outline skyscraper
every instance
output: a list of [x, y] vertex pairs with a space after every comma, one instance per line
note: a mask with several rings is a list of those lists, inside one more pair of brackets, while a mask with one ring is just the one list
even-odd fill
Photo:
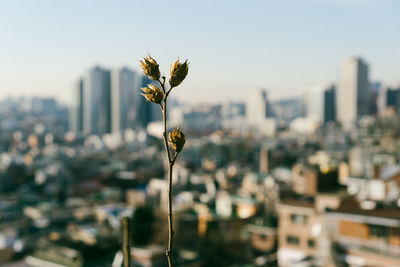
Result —
[[377, 115], [378, 113], [378, 106], [380, 91], [382, 88], [382, 83], [380, 82], [375, 81], [370, 83], [370, 99], [369, 106], [370, 104], [369, 110], [371, 115]]
[[83, 96], [84, 100], [84, 133], [91, 134], [100, 135], [111, 132], [111, 76], [110, 71], [97, 66], [90, 70], [84, 82], [84, 92]]
[[246, 118], [250, 125], [251, 124], [258, 124], [263, 121], [267, 118], [267, 92], [261, 89], [259, 89], [252, 92], [251, 92], [246, 104]]
[[336, 120], [336, 100], [335, 96], [336, 94], [336, 90], [334, 85], [332, 85], [326, 89], [324, 93], [324, 123], [332, 122]]
[[400, 85], [389, 86], [385, 85], [381, 85], [379, 92], [378, 98], [377, 99], [378, 113], [380, 116], [384, 116], [390, 114], [390, 111], [395, 112], [396, 112], [400, 111]]
[[79, 80], [78, 85], [74, 90], [74, 99], [71, 106], [71, 119], [70, 130], [77, 132], [81, 132], [100, 136], [107, 133], [116, 132], [121, 132], [129, 128], [146, 127], [149, 122], [157, 120], [161, 120], [161, 113], [159, 107], [152, 103], [146, 102], [145, 98], [140, 96], [139, 88], [146, 86], [151, 83], [158, 85], [146, 76], [139, 75], [134, 71], [124, 67], [112, 73], [108, 70], [97, 66], [88, 71], [85, 77]]
[[304, 100], [306, 111], [306, 116], [315, 120], [320, 123], [326, 123], [330, 121], [335, 121], [335, 90], [334, 85], [330, 85], [312, 84], [307, 87], [306, 89], [305, 102]]
[[269, 108], [268, 107], [267, 94], [263, 89], [259, 89], [252, 92], [249, 97], [246, 103], [246, 119], [251, 129], [255, 130], [262, 135], [267, 136], [274, 136], [276, 128], [276, 120], [272, 118], [268, 118], [268, 112]]
[[73, 91], [73, 97], [70, 115], [70, 130], [76, 132], [83, 132], [84, 118], [84, 81], [81, 77], [76, 84], [76, 86]]
[[341, 67], [339, 85], [337, 96], [337, 117], [343, 126], [347, 128], [358, 119], [363, 116], [369, 114], [369, 98], [370, 100], [369, 88], [368, 65], [363, 60], [359, 58], [352, 57], [345, 60]]
[[386, 92], [386, 101], [387, 107], [392, 107], [397, 111], [400, 106], [400, 88], [388, 88]]
[[305, 100], [306, 116], [314, 119], [320, 123], [323, 122], [324, 118], [324, 93], [326, 89], [326, 86], [321, 84], [311, 84], [313, 85], [308, 85], [306, 88]]
[[138, 78], [136, 73], [128, 68], [125, 67], [112, 73], [112, 79], [112, 132], [119, 132], [127, 129], [128, 128], [133, 128], [136, 115], [135, 104], [135, 98], [139, 98], [138, 88], [139, 90]]

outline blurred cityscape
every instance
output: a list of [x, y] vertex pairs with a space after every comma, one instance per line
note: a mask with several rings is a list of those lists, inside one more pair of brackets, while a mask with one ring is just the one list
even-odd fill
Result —
[[[168, 116], [170, 127], [178, 125], [186, 132], [187, 142], [175, 165], [173, 177], [173, 199], [176, 245], [175, 262], [179, 266], [400, 266], [400, 85], [370, 80], [370, 64], [363, 58], [351, 57], [340, 64], [338, 82], [323, 84], [310, 84], [300, 89], [301, 97], [272, 101], [268, 96], [268, 89], [249, 88], [248, 98], [240, 102], [186, 104], [174, 99], [170, 103]], [[50, 98], [24, 98], [3, 100], [0, 105], [0, 265], [9, 267], [26, 266], [122, 266], [120, 219], [124, 216], [132, 216], [132, 244], [131, 253], [135, 266], [167, 266], [165, 251], [168, 235], [166, 210], [167, 204], [166, 161], [161, 138], [162, 128], [159, 106], [145, 102], [138, 90], [151, 82], [148, 78], [128, 67], [112, 70], [99, 66], [95, 66], [77, 78], [73, 91], [74, 98], [71, 106], [65, 106]]]

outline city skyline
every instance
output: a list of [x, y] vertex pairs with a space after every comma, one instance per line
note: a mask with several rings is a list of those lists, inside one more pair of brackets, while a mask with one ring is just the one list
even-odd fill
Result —
[[96, 267], [146, 266], [155, 267], [196, 266], [252, 266], [256, 267], [319, 266], [400, 267], [400, 81], [398, 48], [400, 44], [400, 0], [321, 0], [187, 1], [27, 0], [0, 0], [0, 265], [4, 267], [41, 267], [45, 266]]
[[[71, 92], [80, 74], [96, 64], [112, 70], [125, 66], [139, 70], [138, 61], [148, 52], [159, 60], [160, 65], [169, 66], [178, 56], [183, 59], [189, 58], [193, 70], [184, 85], [178, 89], [180, 100], [209, 102], [244, 99], [249, 89], [266, 88], [272, 100], [302, 95], [304, 86], [310, 83], [338, 83], [340, 63], [349, 56], [361, 56], [371, 68], [370, 81], [379, 80], [389, 84], [399, 82], [396, 62], [400, 62], [400, 55], [394, 53], [400, 42], [397, 32], [400, 22], [395, 13], [399, 3], [394, 1], [311, 1], [278, 1], [254, 2], [245, 6], [235, 3], [194, 2], [188, 3], [123, 3], [119, 5], [98, 1], [94, 7], [92, 3], [82, 1], [52, 2], [0, 1], [0, 22], [7, 27], [0, 28], [0, 34], [5, 41], [0, 42], [0, 50], [3, 56], [0, 62], [0, 99], [9, 96], [36, 95], [53, 96], [65, 103], [71, 103]], [[173, 18], [163, 17], [171, 10], [179, 10]], [[160, 18], [163, 22], [149, 20], [148, 16]], [[168, 74], [168, 66], [161, 71]]]

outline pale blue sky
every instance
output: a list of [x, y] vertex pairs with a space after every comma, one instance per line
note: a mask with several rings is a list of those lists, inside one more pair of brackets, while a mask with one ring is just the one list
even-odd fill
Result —
[[71, 89], [76, 79], [90, 67], [97, 64], [112, 68], [127, 65], [139, 70], [138, 60], [148, 52], [159, 61], [162, 71], [168, 73], [170, 63], [178, 56], [182, 59], [188, 58], [191, 63], [188, 78], [173, 94], [179, 98], [192, 101], [219, 101], [225, 99], [238, 100], [246, 98], [248, 91], [261, 87], [267, 88], [272, 99], [301, 95], [303, 86], [309, 83], [336, 81], [338, 74], [338, 66], [344, 58], [355, 55], [363, 56], [370, 65], [372, 79], [390, 83], [400, 81], [400, 0], [282, 0], [246, 1], [188, 0], [184, 1], [60, 0], [37, 1], [0, 0], [0, 98], [9, 95], [45, 95], [56, 96], [65, 102], [69, 102]]

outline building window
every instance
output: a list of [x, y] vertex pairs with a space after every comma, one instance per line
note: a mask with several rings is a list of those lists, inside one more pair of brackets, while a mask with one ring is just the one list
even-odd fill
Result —
[[313, 239], [308, 239], [308, 247], [313, 248], [315, 247], [315, 240]]
[[300, 224], [306, 224], [307, 222], [307, 217], [306, 215], [296, 214], [292, 214], [291, 213], [290, 218], [293, 223]]
[[294, 236], [289, 235], [288, 237], [287, 235], [287, 242], [288, 244], [297, 245], [299, 244], [299, 238]]
[[371, 237], [382, 238], [387, 238], [389, 235], [388, 227], [383, 226], [379, 225], [369, 225], [369, 233]]

